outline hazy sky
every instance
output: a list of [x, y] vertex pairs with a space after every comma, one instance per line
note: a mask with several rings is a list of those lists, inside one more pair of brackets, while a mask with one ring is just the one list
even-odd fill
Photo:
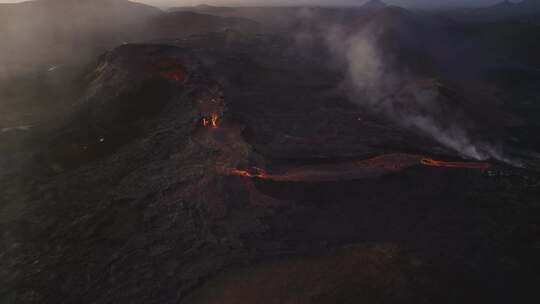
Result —
[[[368, 1], [366, 0], [135, 0], [137, 1], [159, 6], [176, 5], [195, 5], [205, 3], [215, 5], [225, 5], [229, 3], [248, 5], [251, 4], [265, 5], [282, 4], [296, 5], [311, 4], [328, 4], [349, 3], [357, 2], [361, 4]], [[450, 4], [461, 5], [487, 5], [499, 2], [504, 0], [382, 0], [388, 4], [405, 5], [446, 5]]]
[[[205, 3], [215, 5], [240, 4], [238, 5], [273, 5], [286, 4], [293, 5], [316, 4], [314, 5], [327, 4], [351, 3], [356, 0], [132, 0], [134, 1], [141, 2], [161, 7], [172, 6], [195, 5]], [[448, 5], [457, 5], [461, 6], [465, 5], [470, 6], [481, 6], [503, 1], [504, 0], [385, 0], [386, 3], [405, 6], [422, 6], [427, 5], [431, 6]], [[0, 0], [0, 3], [8, 3], [21, 2], [24, 0]], [[359, 4], [364, 2], [367, 0], [357, 0]]]

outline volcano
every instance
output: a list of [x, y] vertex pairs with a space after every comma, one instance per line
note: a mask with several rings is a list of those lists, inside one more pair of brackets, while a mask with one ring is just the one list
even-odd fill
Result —
[[[492, 53], [477, 57], [478, 43], [487, 37], [477, 24], [465, 25], [395, 7], [386, 7], [367, 13], [362, 9], [277, 7], [197, 8], [209, 12], [161, 12], [120, 1], [117, 5], [134, 5], [150, 13], [134, 41], [114, 42], [89, 61], [52, 66], [0, 84], [0, 119], [0, 302], [13, 303], [367, 303], [523, 303], [535, 297], [538, 279], [540, 167], [531, 132], [537, 129], [537, 76], [532, 64], [504, 82], [484, 75]], [[517, 42], [495, 62], [497, 69], [503, 60], [535, 60], [517, 53], [537, 51], [536, 44]], [[515, 82], [520, 94], [505, 96]], [[344, 29], [327, 32], [332, 25]], [[359, 74], [351, 74], [350, 67], [358, 68]], [[300, 28], [289, 26], [299, 20]]]
[[[470, 190], [497, 182], [486, 177], [507, 170], [499, 164], [470, 162], [433, 141], [343, 103], [334, 87], [320, 87], [320, 81], [333, 79], [333, 72], [321, 66], [284, 59], [279, 51], [269, 46], [288, 42], [273, 36], [233, 36], [225, 32], [199, 36], [165, 45], [125, 45], [106, 53], [80, 80], [84, 90], [70, 114], [49, 128], [40, 130], [29, 138], [34, 151], [25, 161], [29, 180], [39, 180], [43, 187], [30, 189], [30, 197], [12, 197], [26, 202], [31, 215], [56, 219], [58, 209], [68, 215], [56, 227], [39, 220], [24, 225], [34, 233], [25, 236], [23, 245], [9, 249], [8, 263], [2, 266], [5, 271], [15, 271], [11, 258], [36, 259], [23, 253], [30, 245], [39, 259], [39, 268], [30, 262], [16, 269], [33, 274], [19, 279], [38, 293], [40, 302], [77, 301], [83, 296], [94, 301], [174, 302], [181, 299], [206, 278], [227, 269], [234, 271], [244, 263], [270, 260], [283, 255], [323, 254], [333, 261], [337, 247], [367, 239], [397, 243], [406, 242], [427, 261], [454, 275], [468, 272], [452, 257], [462, 255], [461, 249], [473, 246], [479, 215], [464, 202]], [[448, 281], [412, 263], [397, 272], [419, 271], [432, 279], [462, 287], [461, 283]], [[22, 225], [3, 225], [3, 235], [20, 235]], [[369, 248], [343, 252], [349, 259], [378, 249]], [[419, 284], [411, 288], [434, 292], [429, 285]], [[24, 296], [26, 289], [12, 285], [18, 297]], [[254, 57], [239, 57], [237, 50], [248, 51]], [[488, 261], [478, 263], [479, 267], [492, 267]], [[234, 48], [224, 47], [223, 41], [233, 42]], [[59, 284], [67, 284], [66, 290], [56, 291]], [[477, 288], [491, 288], [490, 284], [476, 284]], [[138, 289], [126, 293], [138, 281]], [[302, 80], [301, 88], [291, 79]], [[86, 263], [103, 266], [86, 268]], [[355, 293], [340, 285], [347, 294]], [[389, 216], [393, 224], [384, 224]], [[225, 273], [225, 285], [231, 278]], [[155, 272], [154, 267], [168, 270]], [[259, 277], [256, 271], [248, 277]]]

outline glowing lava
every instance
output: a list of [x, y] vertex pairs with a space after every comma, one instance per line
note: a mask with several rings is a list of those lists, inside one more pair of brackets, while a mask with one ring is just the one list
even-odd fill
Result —
[[186, 70], [178, 60], [174, 58], [166, 58], [152, 65], [147, 66], [147, 69], [149, 72], [158, 74], [165, 79], [179, 83], [184, 83], [187, 79], [187, 75]]
[[360, 161], [329, 164], [310, 165], [290, 168], [279, 173], [270, 173], [256, 167], [248, 169], [230, 168], [223, 168], [219, 170], [223, 175], [236, 176], [248, 178], [253, 178], [283, 182], [318, 182], [327, 181], [350, 180], [365, 178], [371, 178], [398, 171], [404, 170], [408, 168], [420, 165], [431, 167], [470, 169], [484, 171], [490, 168], [490, 165], [486, 163], [441, 161], [430, 158], [417, 155], [397, 154], [388, 154]]
[[218, 116], [216, 113], [212, 113], [211, 118], [211, 124], [212, 128], [217, 128]]
[[227, 175], [244, 177], [255, 178], [266, 179], [268, 176], [265, 171], [259, 168], [254, 167], [249, 170], [244, 170], [233, 168], [229, 168], [225, 170], [225, 174]]
[[436, 160], [429, 158], [422, 158], [421, 160], [421, 164], [426, 166], [433, 167], [457, 168], [463, 169], [467, 169], [486, 170], [490, 168], [490, 165], [486, 163], [463, 162], [452, 162]]
[[219, 117], [217, 113], [212, 113], [210, 117], [203, 117], [201, 121], [203, 126], [206, 127], [210, 127], [214, 129], [218, 127], [218, 123]]

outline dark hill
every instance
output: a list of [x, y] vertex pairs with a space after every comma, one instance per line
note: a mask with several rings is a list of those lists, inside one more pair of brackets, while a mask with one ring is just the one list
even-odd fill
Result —
[[[529, 273], [538, 256], [535, 220], [538, 213], [538, 176], [522, 176], [495, 165], [488, 171], [427, 167], [419, 159], [422, 155], [459, 156], [424, 137], [353, 107], [337, 89], [341, 80], [321, 64], [300, 61], [295, 54], [283, 54], [288, 41], [267, 35], [248, 35], [235, 41], [222, 32], [171, 41], [169, 45], [124, 45], [106, 53], [83, 73], [81, 94], [65, 121], [55, 121], [57, 128], [28, 130], [31, 146], [22, 145], [13, 157], [23, 164], [20, 168], [7, 160], [0, 163], [2, 209], [0, 214], [1, 284], [0, 302], [47, 303], [265, 303], [311, 303], [315, 297], [318, 303], [470, 303], [471, 296], [480, 301], [498, 303], [494, 298], [513, 299], [533, 293], [538, 274]], [[216, 128], [203, 125], [209, 110], [218, 118]], [[259, 173], [265, 169], [273, 178]]]
[[361, 6], [361, 8], [365, 10], [375, 11], [386, 8], [387, 6], [387, 4], [380, 0], [370, 0]]
[[540, 1], [536, 0], [524, 0], [520, 2], [513, 2], [507, 0], [488, 7], [471, 10], [454, 14], [453, 17], [457, 20], [477, 22], [480, 21], [490, 21], [511, 20], [515, 20], [536, 23], [538, 23], [538, 20], [534, 20], [531, 16], [537, 15], [540, 11]]
[[232, 30], [242, 32], [257, 32], [263, 30], [259, 23], [244, 18], [230, 17], [222, 17], [201, 13], [177, 11], [161, 15], [150, 22], [147, 29], [148, 31], [149, 39], [172, 38], [180, 37], [192, 34], [197, 34], [227, 30]]

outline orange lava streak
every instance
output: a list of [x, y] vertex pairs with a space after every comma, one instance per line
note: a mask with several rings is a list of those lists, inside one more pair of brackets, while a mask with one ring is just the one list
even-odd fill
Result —
[[204, 127], [207, 127], [209, 124], [209, 120], [206, 118], [202, 118], [202, 123]]
[[230, 168], [225, 170], [225, 173], [228, 175], [244, 177], [255, 178], [265, 179], [269, 177], [268, 176], [265, 171], [259, 168], [253, 168], [251, 169], [252, 171], [243, 170], [234, 168]]
[[218, 116], [216, 113], [212, 113], [211, 118], [211, 122], [210, 120], [212, 128], [217, 128]]
[[277, 181], [329, 181], [375, 177], [392, 172], [400, 171], [420, 164], [425, 166], [432, 167], [469, 169], [485, 171], [491, 167], [489, 163], [469, 162], [455, 162], [436, 160], [426, 157], [415, 155], [393, 154], [391, 155], [385, 155], [357, 162], [353, 162], [337, 164], [312, 166], [308, 166], [292, 168], [288, 171], [277, 174], [268, 173], [262, 169], [254, 167], [249, 169], [227, 168], [222, 168], [218, 171], [225, 175]]
[[435, 160], [430, 158], [422, 158], [421, 160], [421, 164], [427, 166], [433, 167], [437, 167], [456, 168], [467, 169], [486, 170], [490, 168], [490, 165], [486, 163], [460, 162], [451, 162]]
[[217, 113], [212, 113], [210, 118], [206, 117], [203, 117], [201, 121], [203, 126], [206, 127], [210, 127], [214, 129], [218, 127], [218, 123], [219, 117]]

